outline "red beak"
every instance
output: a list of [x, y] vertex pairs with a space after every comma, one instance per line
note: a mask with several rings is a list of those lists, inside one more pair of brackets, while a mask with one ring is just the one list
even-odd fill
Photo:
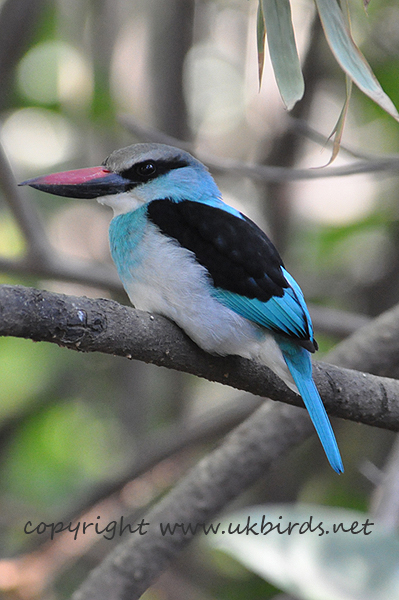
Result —
[[28, 185], [36, 189], [52, 194], [66, 197], [90, 199], [112, 194], [120, 193], [128, 190], [131, 186], [131, 182], [115, 172], [110, 171], [103, 167], [92, 167], [47, 175], [24, 181], [18, 185]]

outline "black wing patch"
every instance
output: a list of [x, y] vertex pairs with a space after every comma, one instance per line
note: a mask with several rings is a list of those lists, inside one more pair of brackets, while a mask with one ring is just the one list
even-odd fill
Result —
[[208, 270], [215, 286], [251, 298], [256, 298], [266, 303], [272, 296], [283, 296], [285, 288], [289, 287], [281, 269], [283, 263], [275, 247], [263, 231], [247, 217], [240, 218], [221, 209], [197, 202], [187, 200], [176, 202], [166, 199], [152, 201], [148, 205], [148, 217], [165, 234], [177, 240], [181, 245], [194, 253], [198, 262]]

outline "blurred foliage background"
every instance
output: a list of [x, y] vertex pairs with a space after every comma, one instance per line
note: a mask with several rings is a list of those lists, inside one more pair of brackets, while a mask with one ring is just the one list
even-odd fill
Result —
[[[292, 1], [299, 53], [302, 59], [306, 89], [304, 98], [291, 113], [285, 112], [266, 56], [262, 87], [259, 92], [256, 32], [257, 2], [240, 0], [4, 0], [0, 4], [0, 140], [18, 181], [48, 172], [100, 164], [113, 149], [158, 136], [158, 131], [188, 143], [204, 155], [289, 167], [322, 167], [331, 156], [323, 141], [332, 132], [345, 98], [345, 79], [326, 44], [311, 0]], [[176, 436], [175, 424], [198, 419], [210, 409], [223, 408], [243, 393], [158, 368], [107, 356], [78, 354], [49, 345], [5, 337], [0, 340], [0, 528], [1, 538], [0, 589], [14, 598], [65, 598], [118, 540], [107, 541], [96, 535], [83, 542], [44, 543], [46, 536], [28, 536], [22, 531], [26, 522], [70, 521], [88, 510], [94, 491], [123, 480], [137, 457], [158, 455], [158, 464], [111, 496], [104, 492], [92, 515], [104, 524], [121, 515], [136, 517], [217, 442], [218, 435], [205, 435], [165, 461], [159, 446], [160, 439]], [[213, 173], [226, 199], [260, 224], [276, 244], [309, 302], [371, 318], [399, 301], [399, 216], [396, 175], [392, 172], [262, 183], [226, 171]], [[55, 255], [70, 264], [102, 263], [109, 266], [109, 285], [74, 283], [69, 276], [54, 277], [43, 267], [24, 270], [21, 266], [29, 246], [3, 185], [0, 191], [0, 283], [24, 284], [68, 293], [128, 301], [115, 282], [106, 236], [111, 213], [94, 203], [53, 198], [27, 188], [21, 191], [40, 215]], [[279, 463], [260, 483], [237, 501], [237, 505], [302, 501], [366, 510], [388, 456], [395, 434], [350, 423], [334, 422], [346, 472], [338, 478], [329, 467], [315, 437]], [[280, 592], [256, 576], [196, 542], [147, 595], [150, 599], [273, 598]], [[372, 0], [366, 16], [360, 0], [350, 1], [353, 34], [386, 92], [399, 107], [399, 8], [395, 0]], [[399, 152], [399, 124], [354, 88], [341, 151], [333, 166], [345, 165], [354, 159], [349, 150], [374, 157]], [[316, 323], [316, 333], [323, 353], [342, 337], [334, 327]]]

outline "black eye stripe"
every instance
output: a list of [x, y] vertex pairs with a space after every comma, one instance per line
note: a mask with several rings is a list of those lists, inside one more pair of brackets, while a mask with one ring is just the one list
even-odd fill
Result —
[[172, 161], [156, 160], [148, 160], [136, 163], [127, 169], [124, 170], [119, 174], [126, 179], [128, 179], [134, 183], [143, 183], [161, 175], [165, 174], [172, 170], [188, 166], [188, 162], [181, 159], [177, 159]]

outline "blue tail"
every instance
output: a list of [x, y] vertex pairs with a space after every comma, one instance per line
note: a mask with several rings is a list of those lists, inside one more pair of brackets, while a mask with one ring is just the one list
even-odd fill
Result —
[[312, 366], [309, 352], [303, 348], [287, 340], [277, 340], [281, 349], [286, 363], [310, 416], [328, 459], [333, 469], [338, 473], [343, 473], [344, 470], [342, 461], [333, 430], [318, 391], [314, 383], [312, 376]]

